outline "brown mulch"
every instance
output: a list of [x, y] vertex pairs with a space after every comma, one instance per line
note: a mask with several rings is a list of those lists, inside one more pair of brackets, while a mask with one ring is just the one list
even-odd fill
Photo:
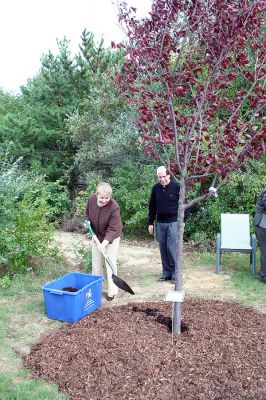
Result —
[[219, 301], [193, 300], [187, 299], [182, 306], [182, 332], [172, 344], [171, 323], [171, 303], [138, 303], [112, 307], [100, 308], [73, 325], [66, 323], [33, 346], [30, 353], [25, 358], [25, 366], [31, 369], [33, 376], [57, 383], [61, 391], [69, 395], [72, 400], [226, 400], [266, 400], [266, 315], [258, 313], [253, 309], [233, 303]]

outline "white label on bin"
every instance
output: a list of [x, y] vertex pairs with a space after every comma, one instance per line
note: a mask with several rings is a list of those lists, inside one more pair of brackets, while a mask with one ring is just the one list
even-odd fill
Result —
[[92, 291], [90, 288], [88, 292], [87, 292], [85, 296], [86, 296], [87, 301], [84, 307], [84, 311], [86, 311], [86, 310], [94, 305], [94, 300], [92, 298]]

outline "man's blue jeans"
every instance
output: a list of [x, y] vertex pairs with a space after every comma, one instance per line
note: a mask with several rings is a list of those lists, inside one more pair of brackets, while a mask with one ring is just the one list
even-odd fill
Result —
[[156, 238], [158, 242], [161, 256], [162, 264], [163, 271], [162, 272], [162, 277], [167, 278], [175, 279], [175, 271], [176, 251], [177, 247], [176, 243], [177, 239], [177, 222], [169, 222], [165, 223], [157, 222], [156, 225]]
[[260, 274], [260, 278], [264, 281], [266, 281], [266, 229], [263, 228], [258, 226], [255, 226], [255, 233], [259, 243], [260, 251], [260, 257], [261, 265]]

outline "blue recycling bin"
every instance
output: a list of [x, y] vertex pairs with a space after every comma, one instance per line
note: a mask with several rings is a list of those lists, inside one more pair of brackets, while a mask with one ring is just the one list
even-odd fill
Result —
[[[79, 272], [72, 272], [58, 279], [48, 283], [42, 287], [47, 315], [49, 318], [72, 323], [79, 320], [100, 307], [102, 295], [102, 284], [103, 278], [102, 276], [87, 274]], [[69, 292], [69, 288], [74, 290]]]

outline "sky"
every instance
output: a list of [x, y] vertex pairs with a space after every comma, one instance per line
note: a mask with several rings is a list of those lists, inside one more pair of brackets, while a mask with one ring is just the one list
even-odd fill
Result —
[[[51, 50], [54, 55], [58, 52], [57, 39], [62, 40], [65, 36], [70, 42], [70, 48], [73, 55], [78, 52], [81, 34], [84, 29], [94, 33], [96, 41], [104, 37], [105, 46], [109, 46], [112, 40], [117, 41], [123, 40], [123, 34], [117, 20], [116, 0], [2, 0], [0, 7], [0, 52], [1, 56], [0, 67], [0, 88], [13, 94], [19, 93], [19, 87], [26, 84], [28, 78], [33, 78], [38, 72], [41, 65], [40, 58]], [[137, 8], [139, 17], [144, 17], [151, 9], [151, 0], [127, 0], [128, 4]]]

